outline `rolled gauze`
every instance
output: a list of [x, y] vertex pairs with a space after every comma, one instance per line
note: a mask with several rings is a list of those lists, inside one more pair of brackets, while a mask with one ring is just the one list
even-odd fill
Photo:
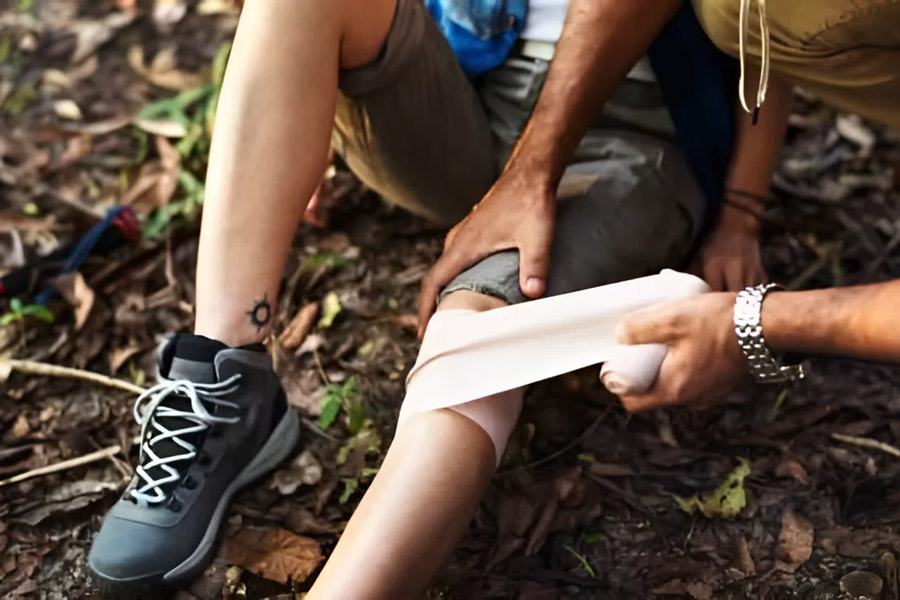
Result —
[[691, 275], [665, 270], [661, 274], [542, 299], [485, 312], [461, 311], [440, 311], [431, 320], [418, 358], [407, 379], [407, 393], [399, 420], [419, 412], [450, 407], [516, 388], [588, 366], [608, 362], [603, 380], [621, 392], [638, 393], [652, 386], [665, 354], [665, 348], [655, 345], [626, 347], [616, 343], [615, 327], [626, 314], [641, 308], [709, 291], [704, 281]]
[[663, 361], [667, 353], [667, 346], [663, 344], [647, 344], [643, 345], [625, 346], [621, 345], [616, 348], [612, 357], [604, 363], [600, 373], [600, 380], [611, 393], [619, 396], [624, 395], [641, 394], [648, 391], [654, 384]]

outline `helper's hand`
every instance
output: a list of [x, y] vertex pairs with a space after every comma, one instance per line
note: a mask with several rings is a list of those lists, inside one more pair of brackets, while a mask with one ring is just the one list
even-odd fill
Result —
[[737, 291], [745, 287], [760, 284], [768, 279], [761, 260], [759, 238], [759, 218], [755, 215], [761, 213], [762, 208], [749, 207], [745, 210], [730, 204], [724, 204], [715, 227], [701, 247], [698, 257], [697, 271], [714, 291]]
[[733, 308], [736, 294], [731, 293], [711, 293], [637, 311], [627, 316], [618, 327], [619, 342], [625, 344], [662, 343], [668, 345], [668, 351], [654, 386], [645, 394], [620, 397], [624, 407], [630, 412], [638, 412], [657, 408], [681, 405], [707, 405], [719, 400], [742, 383], [748, 376], [745, 361], [737, 342], [733, 324]]
[[556, 198], [555, 188], [539, 169], [534, 170], [511, 167], [506, 170], [481, 201], [466, 218], [451, 230], [445, 241], [444, 253], [424, 279], [419, 302], [419, 337], [423, 335], [428, 321], [436, 306], [436, 301], [441, 289], [460, 273], [484, 258], [501, 250], [518, 249], [520, 253], [519, 285], [525, 295], [532, 298], [540, 297], [545, 291], [550, 261], [550, 251], [555, 221]]

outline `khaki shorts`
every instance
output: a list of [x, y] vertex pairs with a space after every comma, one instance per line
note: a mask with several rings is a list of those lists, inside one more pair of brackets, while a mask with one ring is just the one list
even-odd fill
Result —
[[[473, 84], [463, 73], [452, 51], [420, 0], [398, 0], [397, 12], [382, 54], [374, 63], [341, 74], [333, 144], [338, 153], [366, 185], [394, 203], [437, 222], [451, 225], [463, 218], [491, 187], [530, 115], [545, 80], [549, 62], [515, 55]], [[681, 152], [660, 126], [660, 113], [668, 118], [654, 83], [625, 81], [583, 139], [562, 182], [547, 294], [559, 294], [658, 272], [661, 268], [683, 266], [704, 223], [705, 201]], [[464, 289], [486, 293], [512, 303], [525, 300], [518, 286], [518, 252], [508, 251], [491, 256], [454, 279], [444, 293]]]

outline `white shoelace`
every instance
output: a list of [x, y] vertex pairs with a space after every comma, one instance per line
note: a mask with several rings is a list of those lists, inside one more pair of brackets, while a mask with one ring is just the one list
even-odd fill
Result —
[[[141, 452], [136, 474], [139, 480], [138, 486], [130, 492], [132, 497], [141, 507], [165, 502], [169, 499], [161, 486], [180, 480], [184, 474], [170, 464], [185, 461], [192, 461], [198, 454], [198, 448], [180, 436], [203, 432], [215, 423], [236, 423], [241, 417], [221, 417], [211, 414], [204, 405], [204, 401], [222, 407], [238, 409], [240, 405], [220, 399], [236, 390], [241, 374], [237, 374], [224, 381], [211, 384], [202, 384], [184, 380], [169, 380], [165, 379], [139, 396], [134, 406], [134, 416], [137, 423], [141, 425]], [[182, 454], [161, 458], [152, 450], [154, 445], [165, 440], [170, 440], [185, 450]], [[160, 404], [172, 394], [181, 394], [190, 400], [191, 410], [179, 410]], [[161, 418], [174, 418], [183, 419], [194, 424], [180, 429], [168, 429], [157, 421]], [[160, 467], [168, 475], [158, 479], [151, 476], [147, 471]], [[153, 430], [148, 432], [148, 426]], [[149, 459], [145, 464], [145, 457]]]
[[761, 67], [755, 108], [750, 108], [746, 98], [745, 86], [746, 76], [747, 46], [747, 37], [749, 30], [749, 16], [752, 0], [741, 0], [739, 32], [740, 58], [740, 67], [739, 96], [742, 107], [746, 112], [751, 113], [760, 108], [765, 100], [769, 81], [770, 59], [770, 36], [766, 8], [766, 0], [756, 0], [759, 15], [761, 46]]

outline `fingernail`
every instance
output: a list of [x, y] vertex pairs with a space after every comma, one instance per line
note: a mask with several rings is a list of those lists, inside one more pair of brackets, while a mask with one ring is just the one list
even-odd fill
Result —
[[540, 293], [542, 284], [542, 280], [538, 278], [534, 277], [529, 277], [525, 283], [525, 287], [524, 292], [527, 294], [536, 294]]

